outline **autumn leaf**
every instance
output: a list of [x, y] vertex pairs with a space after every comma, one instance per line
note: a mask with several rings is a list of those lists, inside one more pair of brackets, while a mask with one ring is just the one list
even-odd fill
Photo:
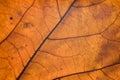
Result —
[[0, 61], [0, 80], [120, 80], [120, 0], [46, 0], [16, 0], [0, 0], [0, 12], [1, 16], [0, 21]]

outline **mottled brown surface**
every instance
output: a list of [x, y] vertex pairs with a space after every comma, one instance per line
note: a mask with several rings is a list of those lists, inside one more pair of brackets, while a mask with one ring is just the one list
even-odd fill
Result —
[[43, 0], [5, 0], [1, 0], [0, 3], [0, 61], [0, 80], [58, 80], [120, 80], [120, 23], [120, 0], [47, 0], [49, 1]]

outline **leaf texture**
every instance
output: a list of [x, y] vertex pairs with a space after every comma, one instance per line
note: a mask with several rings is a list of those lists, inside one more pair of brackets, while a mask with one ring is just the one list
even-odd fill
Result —
[[[10, 0], [12, 1], [7, 0], [4, 2], [5, 1], [0, 1], [1, 11], [1, 18], [0, 40], [0, 80], [15, 80], [24, 68], [31, 57], [35, 52], [44, 39], [49, 33], [59, 20], [60, 18], [58, 11], [58, 7], [55, 0], [54, 2], [53, 0], [47, 2], [43, 0], [32, 0], [28, 1]], [[64, 14], [65, 11], [69, 5], [69, 4], [65, 2], [64, 5], [65, 5], [62, 11], [61, 15]], [[70, 0], [69, 2], [71, 2]], [[14, 3], [15, 1], [15, 5]], [[54, 20], [51, 20], [52, 19]]]
[[22, 1], [16, 0], [5, 0], [5, 2], [0, 0], [1, 16], [0, 23], [0, 80], [58, 80], [120, 80], [120, 71], [119, 73], [120, 65], [120, 8], [120, 0], [47, 0], [49, 1], [41, 0], [20, 0]]

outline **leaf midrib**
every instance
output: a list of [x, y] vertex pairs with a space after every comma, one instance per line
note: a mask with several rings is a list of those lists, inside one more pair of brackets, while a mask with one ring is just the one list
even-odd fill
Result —
[[54, 31], [63, 20], [67, 14], [70, 10], [73, 5], [76, 1], [77, 0], [74, 0], [68, 8], [64, 14], [55, 26], [44, 39], [37, 49], [36, 49], [34, 53], [28, 62], [19, 75], [17, 79], [18, 80], [20, 80], [21, 77], [29, 65], [31, 61], [32, 61], [34, 57], [37, 53], [39, 50], [43, 45], [49, 37]]

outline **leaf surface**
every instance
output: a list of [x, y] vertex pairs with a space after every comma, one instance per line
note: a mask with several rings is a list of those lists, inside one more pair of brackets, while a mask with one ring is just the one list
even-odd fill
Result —
[[[55, 0], [51, 0], [47, 2], [44, 0], [26, 0], [22, 1], [16, 0], [6, 0], [4, 1], [0, 1], [0, 12], [1, 16], [0, 23], [0, 45], [0, 80], [15, 80], [20, 74], [24, 68], [35, 52], [37, 52], [37, 50], [39, 46], [54, 27], [58, 22], [60, 19], [57, 2]], [[62, 11], [61, 15], [64, 14], [65, 10], [69, 7], [69, 3], [71, 2], [70, 0], [68, 4], [67, 2], [64, 3], [65, 7], [61, 9]], [[61, 2], [62, 4], [62, 1]]]
[[118, 0], [60, 0], [47, 0], [49, 1], [42, 0], [38, 0], [22, 1], [14, 0], [16, 1], [15, 5], [13, 0], [10, 1], [6, 0], [6, 3], [0, 1], [1, 11], [1, 16], [0, 42], [0, 80], [17, 80], [15, 79], [22, 80], [54, 80], [52, 79], [61, 80], [116, 80], [120, 79], [119, 69], [120, 53], [120, 28], [119, 30], [120, 24], [120, 1]]

